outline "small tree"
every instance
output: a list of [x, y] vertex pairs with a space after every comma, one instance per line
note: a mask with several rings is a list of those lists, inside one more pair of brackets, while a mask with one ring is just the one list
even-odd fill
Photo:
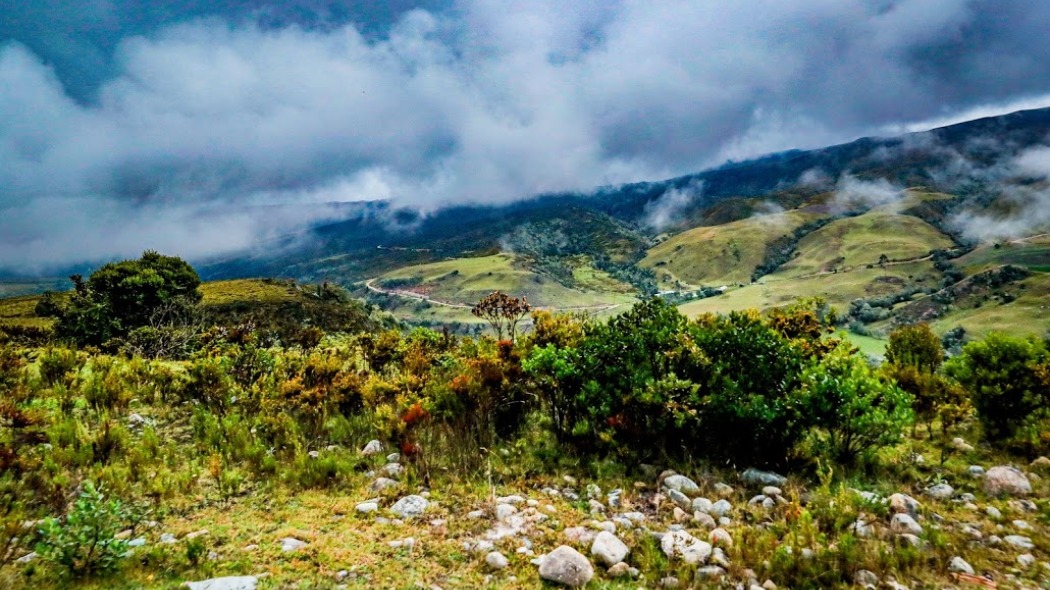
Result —
[[470, 310], [474, 316], [484, 319], [490, 324], [496, 333], [497, 339], [502, 340], [506, 334], [513, 343], [515, 339], [517, 326], [524, 317], [528, 315], [531, 309], [526, 297], [518, 298], [509, 296], [499, 291], [495, 291], [482, 299]]
[[891, 332], [886, 352], [886, 362], [900, 367], [911, 366], [923, 372], [932, 373], [938, 370], [944, 359], [944, 353], [941, 341], [926, 322], [912, 325], [900, 327]]
[[803, 404], [807, 415], [818, 427], [816, 438], [838, 460], [847, 464], [854, 461], [857, 456], [895, 442], [911, 419], [911, 396], [891, 382], [880, 379], [864, 359], [851, 353], [848, 346], [840, 346], [817, 363], [813, 363], [802, 375]]
[[116, 534], [127, 524], [128, 514], [123, 504], [117, 500], [106, 501], [102, 491], [90, 482], [85, 482], [81, 494], [64, 520], [52, 518], [46, 519], [40, 529], [40, 540], [36, 550], [43, 558], [60, 566], [71, 576], [90, 575], [115, 569], [128, 548], [128, 541], [115, 538]]

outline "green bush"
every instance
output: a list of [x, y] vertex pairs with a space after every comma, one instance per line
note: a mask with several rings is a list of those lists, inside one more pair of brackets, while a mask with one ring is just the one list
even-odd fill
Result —
[[115, 569], [128, 549], [128, 542], [114, 537], [124, 526], [128, 516], [123, 504], [118, 500], [107, 501], [102, 491], [90, 482], [85, 482], [82, 490], [72, 509], [64, 519], [47, 518], [39, 531], [40, 540], [36, 548], [37, 553], [44, 559], [60, 567], [64, 573], [74, 577], [78, 577], [106, 572]]
[[802, 374], [802, 401], [806, 415], [816, 427], [813, 432], [819, 450], [828, 454], [837, 461], [848, 464], [854, 462], [858, 456], [895, 443], [913, 416], [911, 409], [912, 397], [893, 383], [880, 378], [864, 359], [852, 353], [848, 346], [841, 346], [820, 360], [810, 365]]
[[960, 382], [970, 394], [987, 439], [994, 442], [1003, 442], [1013, 436], [1024, 423], [1041, 417], [1050, 399], [1050, 389], [1040, 376], [1050, 359], [1045, 343], [1034, 338], [1025, 339], [999, 334], [992, 334], [984, 339], [967, 344], [960, 355], [946, 363], [946, 372]]

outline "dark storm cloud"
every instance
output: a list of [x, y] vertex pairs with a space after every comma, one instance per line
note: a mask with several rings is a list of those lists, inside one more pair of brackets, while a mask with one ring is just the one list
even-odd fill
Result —
[[[464, 1], [406, 12], [407, 4], [309, 2], [194, 2], [174, 10], [159, 2], [98, 1], [67, 11], [63, 2], [7, 3], [0, 54], [0, 266], [43, 267], [88, 258], [120, 256], [151, 246], [196, 257], [246, 246], [258, 239], [329, 214], [323, 202], [386, 198], [428, 209], [456, 201], [503, 201], [551, 191], [582, 190], [605, 184], [670, 176], [775, 150], [823, 145], [874, 132], [915, 128], [969, 113], [1003, 112], [1015, 105], [1050, 105], [1050, 45], [1041, 41], [1050, 21], [1050, 4], [1039, 1], [891, 0], [614, 1]], [[259, 214], [258, 204], [293, 205]]]

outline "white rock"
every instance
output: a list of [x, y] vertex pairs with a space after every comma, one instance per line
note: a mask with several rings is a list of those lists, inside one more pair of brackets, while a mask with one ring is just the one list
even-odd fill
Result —
[[713, 504], [707, 513], [716, 518], [720, 518], [729, 514], [732, 510], [732, 505], [728, 500], [722, 499]]
[[959, 437], [955, 437], [951, 442], [951, 446], [957, 450], [964, 452], [969, 452], [974, 450], [974, 447], [968, 443], [963, 439]]
[[1029, 550], [1034, 548], [1034, 545], [1030, 538], [1019, 535], [1008, 535], [1003, 537], [1003, 541], [1015, 547], [1022, 549]]
[[355, 507], [356, 512], [361, 514], [365, 514], [377, 511], [379, 507], [378, 503], [374, 501], [364, 502], [358, 503]]
[[786, 477], [776, 473], [754, 469], [746, 469], [742, 475], [742, 479], [747, 485], [762, 486], [783, 486], [787, 481]]
[[623, 561], [629, 552], [629, 547], [615, 535], [607, 531], [602, 531], [597, 534], [591, 546], [591, 555], [599, 562], [608, 567]]
[[716, 493], [719, 497], [726, 498], [732, 496], [734, 493], [734, 488], [724, 483], [719, 482], [714, 485], [714, 489]]
[[497, 551], [492, 551], [487, 554], [485, 560], [487, 566], [492, 569], [499, 570], [506, 568], [509, 564], [509, 560], [501, 553]]
[[518, 495], [507, 495], [509, 496], [496, 497], [496, 504], [506, 504], [516, 506], [524, 504], [526, 500], [522, 496]]
[[485, 513], [483, 510], [476, 510], [467, 513], [466, 516], [469, 519], [479, 519], [484, 517]]
[[700, 497], [693, 499], [690, 509], [694, 512], [700, 511], [698, 512], [709, 513], [713, 505], [712, 501], [706, 498]]
[[903, 513], [907, 514], [913, 518], [917, 517], [921, 505], [917, 500], [906, 494], [897, 493], [890, 496], [889, 503], [891, 512], [896, 513]]
[[302, 548], [306, 547], [308, 543], [292, 537], [287, 537], [280, 540], [281, 547], [282, 551], [287, 552], [295, 551]]
[[697, 539], [686, 531], [679, 530], [666, 533], [661, 540], [661, 550], [670, 558], [679, 558], [689, 564], [696, 564], [703, 563], [713, 553], [711, 544]]
[[951, 558], [948, 568], [949, 573], [950, 572], [962, 573], [970, 575], [974, 575], [974, 570], [971, 565], [959, 556], [956, 556]]
[[400, 453], [395, 452], [387, 455], [385, 460], [389, 463], [395, 463], [400, 462]]
[[38, 554], [35, 552], [31, 552], [27, 554], [20, 557], [15, 560], [15, 563], [22, 564], [26, 564], [31, 562], [37, 558]]
[[420, 495], [408, 495], [398, 500], [389, 510], [402, 519], [415, 518], [421, 516], [425, 511], [428, 505], [428, 501]]
[[675, 474], [664, 479], [663, 486], [669, 490], [673, 490], [690, 496], [694, 496], [700, 492], [699, 486], [691, 479], [683, 475]]
[[186, 582], [185, 585], [189, 590], [255, 590], [258, 580], [256, 576], [231, 576], [227, 577], [215, 578], [197, 582]]
[[986, 493], [993, 496], [1007, 495], [1012, 496], [1023, 496], [1031, 494], [1032, 488], [1028, 479], [1022, 472], [1015, 468], [1007, 466], [996, 466], [987, 470], [984, 476], [984, 482], [983, 486]]
[[674, 489], [667, 489], [667, 497], [676, 505], [683, 510], [690, 510], [692, 504], [690, 498], [685, 494]]
[[993, 519], [998, 520], [1002, 518], [1002, 514], [1000, 510], [993, 506], [989, 506], [985, 508], [985, 512], [989, 517]]
[[562, 545], [543, 557], [539, 567], [539, 575], [542, 579], [571, 587], [581, 587], [588, 583], [594, 576], [593, 567], [587, 558], [571, 547]]
[[1036, 559], [1031, 553], [1028, 553], [1017, 556], [1017, 561], [1018, 565], [1023, 568], [1029, 568], [1035, 564]]
[[762, 489], [762, 494], [771, 497], [775, 497], [783, 495], [782, 491], [779, 487], [773, 486], [764, 486]]
[[373, 440], [367, 443], [363, 449], [362, 447], [361, 454], [367, 456], [377, 455], [383, 453], [384, 449], [383, 444], [378, 440]]
[[924, 493], [932, 498], [940, 500], [946, 500], [951, 499], [955, 492], [954, 488], [950, 485], [945, 483], [940, 483], [926, 489]]
[[720, 528], [716, 528], [709, 533], [709, 541], [715, 546], [729, 548], [733, 546], [733, 540], [730, 534], [724, 529]]
[[890, 522], [890, 529], [897, 534], [904, 534], [921, 535], [923, 529], [912, 517], [907, 514], [901, 513], [894, 514]]
[[496, 519], [501, 521], [505, 520], [519, 511], [514, 505], [508, 504], [497, 504], [495, 508], [495, 513]]
[[611, 578], [621, 578], [630, 576], [630, 566], [624, 562], [620, 562], [610, 567], [607, 571], [607, 575]]
[[973, 477], [980, 477], [985, 474], [985, 470], [982, 466], [976, 465], [970, 465], [967, 470], [969, 475]]
[[396, 481], [392, 479], [385, 477], [378, 477], [371, 486], [371, 490], [375, 492], [379, 492], [387, 489], [395, 487], [398, 485]]

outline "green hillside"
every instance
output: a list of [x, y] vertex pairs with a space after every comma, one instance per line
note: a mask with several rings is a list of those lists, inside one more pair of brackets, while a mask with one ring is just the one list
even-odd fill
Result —
[[639, 265], [652, 269], [665, 284], [674, 285], [679, 280], [687, 288], [694, 286], [715, 286], [747, 283], [756, 267], [763, 262], [767, 246], [778, 238], [787, 235], [815, 216], [795, 211], [757, 216], [716, 226], [694, 228], [676, 235], [650, 249]]
[[533, 270], [527, 259], [511, 254], [502, 254], [472, 258], [459, 258], [428, 264], [405, 267], [386, 274], [370, 284], [374, 288], [410, 297], [426, 298], [441, 303], [468, 307], [493, 291], [500, 290], [518, 296], [527, 296], [533, 306], [563, 309], [602, 307], [627, 303], [634, 300], [631, 287], [588, 265], [584, 257], [577, 257], [578, 265], [573, 269], [574, 287], [568, 287]]

